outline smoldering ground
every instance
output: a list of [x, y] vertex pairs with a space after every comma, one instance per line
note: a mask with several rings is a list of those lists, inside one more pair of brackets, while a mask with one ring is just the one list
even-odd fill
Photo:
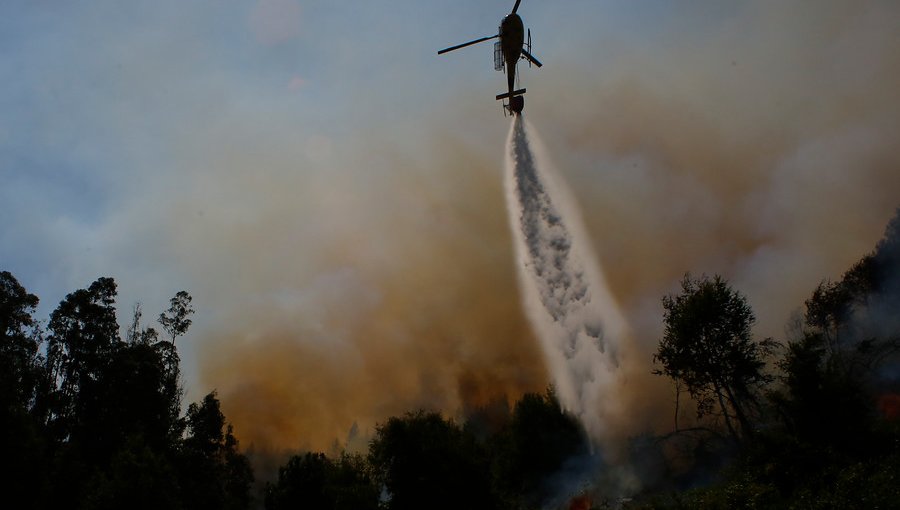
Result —
[[[550, 155], [572, 188], [610, 285], [635, 336], [622, 370], [621, 413], [609, 427], [622, 437], [671, 427], [671, 390], [666, 381], [650, 375], [650, 355], [661, 333], [661, 295], [675, 290], [684, 272], [721, 273], [748, 297], [759, 318], [758, 336], [781, 336], [787, 319], [823, 278], [835, 278], [874, 245], [900, 199], [900, 117], [895, 84], [900, 82], [900, 42], [892, 21], [900, 17], [896, 2], [829, 2], [810, 5], [756, 2], [690, 36], [680, 36], [653, 48], [614, 47], [618, 56], [597, 65], [561, 58], [530, 86], [527, 115], [544, 137]], [[544, 361], [520, 311], [501, 181], [505, 124], [454, 97], [454, 103], [414, 127], [399, 125], [391, 135], [364, 121], [355, 135], [369, 140], [342, 154], [339, 142], [313, 144], [325, 153], [318, 172], [295, 178], [291, 169], [304, 163], [282, 133], [254, 147], [243, 140], [215, 163], [233, 171], [233, 180], [197, 181], [194, 191], [224, 202], [220, 214], [207, 209], [203, 221], [187, 216], [177, 242], [217, 254], [214, 262], [190, 255], [184, 262], [217, 315], [199, 341], [203, 385], [218, 388], [226, 414], [244, 443], [279, 448], [329, 448], [335, 439], [344, 442], [355, 421], [363, 433], [388, 416], [424, 406], [455, 413], [467, 405], [541, 389], [549, 382]], [[265, 206], [234, 213], [245, 193], [266, 197]], [[246, 168], [277, 169], [253, 176]]]

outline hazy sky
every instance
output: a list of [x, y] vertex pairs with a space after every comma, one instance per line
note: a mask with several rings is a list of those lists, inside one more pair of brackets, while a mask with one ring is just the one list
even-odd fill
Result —
[[[505, 88], [505, 77], [493, 71], [490, 43], [437, 57], [436, 50], [492, 33], [513, 2], [496, 0], [327, 2], [310, 0], [108, 1], [5, 0], [0, 5], [0, 263], [42, 300], [39, 315], [45, 319], [65, 294], [108, 275], [119, 282], [122, 323], [138, 300], [151, 321], [178, 289], [194, 295], [196, 325], [181, 345], [188, 396], [194, 400], [216, 387], [239, 436], [266, 445], [323, 446], [358, 420], [364, 428], [389, 415], [423, 405], [453, 411], [504, 394], [542, 388], [549, 380], [520, 312], [501, 182], [504, 143], [509, 125], [493, 96]], [[573, 188], [608, 279], [636, 334], [636, 341], [647, 353], [659, 336], [662, 294], [673, 291], [684, 272], [720, 272], [748, 295], [760, 319], [758, 334], [782, 336], [786, 321], [822, 278], [834, 278], [873, 247], [900, 200], [900, 4], [893, 1], [801, 1], [523, 0], [520, 10], [544, 69], [519, 66], [528, 115], [560, 171]], [[625, 423], [650, 423], [666, 388], [650, 379], [635, 380], [635, 410]]]

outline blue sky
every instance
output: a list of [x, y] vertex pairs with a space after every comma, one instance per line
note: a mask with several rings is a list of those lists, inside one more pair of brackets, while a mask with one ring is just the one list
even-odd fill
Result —
[[[65, 294], [108, 274], [119, 282], [122, 323], [139, 300], [150, 322], [178, 289], [192, 293], [198, 310], [194, 330], [181, 346], [189, 399], [218, 387], [229, 415], [261, 444], [307, 433], [311, 444], [325, 443], [357, 420], [364, 425], [423, 402], [452, 411], [468, 398], [460, 388], [474, 376], [481, 396], [543, 387], [546, 382], [539, 353], [522, 327], [500, 179], [508, 125], [493, 97], [505, 87], [505, 77], [493, 71], [490, 43], [437, 57], [438, 49], [493, 33], [513, 1], [393, 2], [292, 0], [76, 2], [7, 0], [0, 5], [0, 263], [42, 300], [38, 316], [45, 319]], [[528, 88], [526, 112], [573, 190], [614, 293], [622, 303], [640, 349], [653, 344], [660, 328], [660, 295], [673, 289], [685, 271], [722, 273], [748, 294], [760, 318], [760, 334], [781, 335], [789, 316], [822, 278], [834, 278], [874, 245], [900, 200], [898, 82], [900, 72], [896, 1], [782, 1], [523, 0], [519, 12], [532, 33], [542, 70], [520, 66], [521, 83]], [[277, 430], [253, 429], [249, 401], [280, 407]], [[324, 405], [337, 399], [347, 403], [339, 412]], [[650, 404], [633, 421], [652, 415]], [[347, 382], [348, 365], [360, 375]], [[307, 424], [312, 408], [322, 417]]]

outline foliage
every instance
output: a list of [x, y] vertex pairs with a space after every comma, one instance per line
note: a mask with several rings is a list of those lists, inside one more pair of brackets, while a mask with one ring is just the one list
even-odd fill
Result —
[[451, 420], [446, 420], [439, 414], [421, 411], [392, 418], [378, 428], [370, 447], [369, 456], [377, 482], [383, 485], [389, 496], [388, 508], [392, 510], [416, 509], [424, 507], [438, 509], [491, 509], [496, 507], [491, 489], [489, 464], [486, 452], [471, 433], [467, 432]]
[[0, 275], [0, 428], [3, 432], [0, 443], [6, 465], [15, 468], [6, 470], [6, 476], [0, 478], [0, 489], [6, 497], [14, 501], [29, 501], [28, 496], [38, 490], [42, 483], [43, 475], [41, 461], [46, 445], [40, 432], [41, 425], [36, 406], [43, 388], [43, 360], [39, 353], [39, 335], [36, 322], [32, 316], [39, 299], [25, 290], [10, 272], [2, 271]]
[[311, 510], [374, 510], [378, 508], [380, 490], [372, 478], [368, 465], [363, 457], [344, 453], [338, 459], [333, 461], [321, 453], [307, 453], [291, 457], [285, 466], [280, 468], [277, 482], [266, 486], [265, 505], [266, 510], [278, 510], [296, 508], [307, 508]]
[[780, 364], [783, 387], [771, 395], [785, 425], [793, 436], [806, 443], [848, 454], [866, 453], [877, 447], [871, 444], [872, 431], [879, 421], [875, 401], [878, 392], [896, 392], [899, 388], [890, 388], [880, 375], [885, 366], [898, 366], [897, 354], [900, 349], [900, 318], [896, 311], [900, 301], [900, 210], [874, 252], [865, 256], [851, 267], [838, 282], [822, 282], [806, 302], [805, 327], [800, 337], [789, 342], [786, 354]]
[[[3, 478], [2, 491], [21, 508], [75, 508], [92, 509], [135, 508], [249, 508], [252, 473], [246, 458], [237, 451], [237, 440], [225, 422], [214, 394], [189, 407], [186, 417], [181, 416], [181, 390], [179, 380], [179, 358], [173, 342], [161, 342], [153, 328], [142, 328], [140, 305], [135, 307], [132, 323], [123, 342], [116, 319], [116, 284], [112, 278], [100, 278], [88, 287], [68, 294], [51, 314], [46, 334], [32, 316], [39, 298], [28, 293], [9, 272], [0, 272], [0, 424], [4, 430], [2, 448], [12, 474]], [[180, 291], [172, 301], [170, 332], [173, 337], [187, 333], [190, 295]]]
[[515, 405], [509, 422], [491, 442], [494, 483], [506, 501], [529, 508], [538, 506], [554, 495], [555, 488], [544, 483], [553, 475], [559, 472], [568, 459], [590, 455], [590, 447], [583, 430], [574, 417], [563, 412], [552, 387], [543, 394], [530, 393], [524, 395]]
[[201, 403], [193, 403], [189, 406], [186, 417], [187, 431], [178, 460], [178, 465], [182, 481], [183, 500], [187, 508], [198, 509], [234, 509], [247, 508], [251, 501], [250, 492], [253, 476], [248, 460], [237, 451], [238, 442], [234, 436], [232, 426], [226, 423], [219, 401], [214, 392], [205, 396]]
[[722, 417], [729, 432], [735, 439], [752, 434], [752, 413], [758, 410], [757, 390], [773, 378], [764, 371], [766, 357], [774, 349], [774, 342], [768, 339], [758, 343], [752, 340], [751, 328], [756, 319], [744, 296], [733, 290], [724, 279], [717, 275], [710, 279], [706, 275], [696, 280], [685, 274], [681, 294], [663, 297], [665, 333], [652, 360], [663, 368], [655, 370], [655, 374], [666, 375], [684, 386], [696, 403], [698, 417], [709, 415]]
[[40, 358], [38, 353], [39, 345], [33, 328], [37, 325], [31, 316], [38, 303], [38, 297], [28, 293], [9, 272], [3, 271], [0, 275], [0, 404], [5, 409], [26, 410], [32, 405], [40, 376]]
[[668, 494], [646, 494], [628, 508], [780, 508], [791, 509], [896, 508], [900, 497], [897, 475], [900, 470], [900, 422], [875, 404], [878, 400], [895, 399], [900, 387], [888, 376], [900, 366], [898, 358], [900, 330], [900, 210], [874, 252], [857, 261], [838, 282], [821, 282], [807, 301], [802, 325], [788, 341], [776, 365], [780, 370], [779, 384], [767, 388], [770, 415], [754, 417], [758, 432], [742, 445], [741, 454], [719, 480], [709, 486]]
[[170, 308], [165, 312], [159, 315], [158, 322], [162, 325], [164, 330], [168, 333], [173, 346], [177, 337], [185, 334], [192, 323], [188, 316], [195, 313], [191, 305], [192, 297], [185, 291], [179, 291], [170, 301]]

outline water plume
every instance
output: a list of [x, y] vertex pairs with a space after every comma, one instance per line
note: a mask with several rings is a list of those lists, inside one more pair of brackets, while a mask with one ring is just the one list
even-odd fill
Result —
[[610, 438], [605, 417], [617, 412], [614, 394], [623, 338], [626, 333], [625, 323], [597, 264], [572, 198], [554, 172], [534, 131], [521, 116], [515, 116], [507, 142], [505, 178], [508, 206], [515, 247], [519, 281], [524, 310], [540, 342], [562, 406], [578, 417], [593, 442]]

